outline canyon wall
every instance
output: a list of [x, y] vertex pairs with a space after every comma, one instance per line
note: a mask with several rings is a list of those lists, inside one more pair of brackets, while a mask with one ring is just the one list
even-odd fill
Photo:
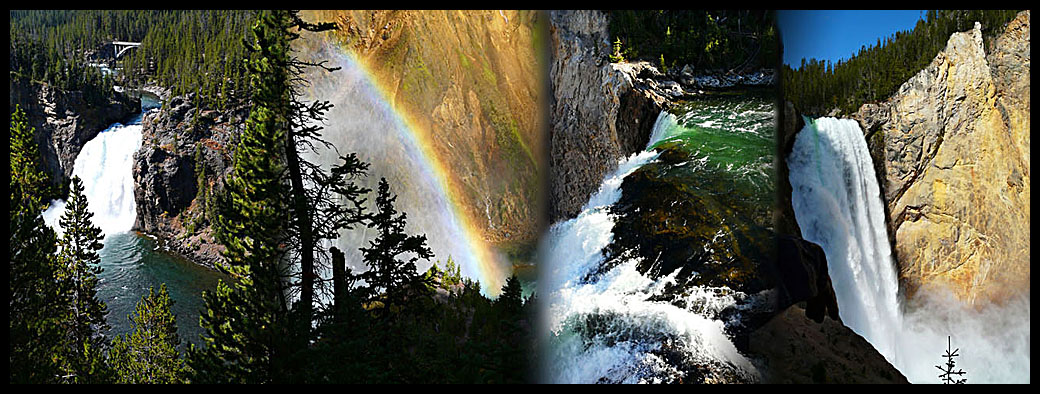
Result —
[[897, 93], [883, 103], [865, 105], [852, 117], [859, 121], [869, 143], [889, 213], [888, 226], [893, 238], [902, 282], [910, 295], [922, 286], [948, 286], [958, 297], [969, 302], [1000, 301], [1029, 289], [1030, 168], [1029, 163], [1029, 11], [1024, 11], [1008, 24], [1004, 32], [986, 49], [978, 22], [973, 30], [952, 34], [945, 49], [925, 68], [901, 86]]
[[619, 158], [644, 149], [656, 118], [665, 105], [665, 98], [641, 86], [637, 79], [642, 71], [652, 69], [647, 63], [609, 63], [610, 50], [607, 14], [599, 11], [553, 11], [549, 13], [552, 56], [549, 77], [551, 85], [549, 139], [550, 150], [549, 159], [549, 218], [551, 222], [574, 217], [597, 189], [604, 176], [615, 168]]
[[113, 99], [106, 102], [88, 102], [81, 91], [65, 91], [44, 83], [13, 75], [9, 80], [9, 113], [13, 113], [17, 104], [27, 115], [30, 124], [35, 130], [35, 134], [41, 156], [41, 169], [48, 175], [50, 183], [58, 188], [65, 184], [71, 176], [75, 159], [84, 145], [111, 124], [117, 122], [125, 122], [140, 109], [140, 101], [121, 93], [116, 93]]
[[[458, 192], [456, 204], [476, 227], [485, 241], [508, 250], [533, 246], [544, 225], [545, 102], [546, 16], [544, 12], [507, 10], [416, 11], [400, 10], [378, 11], [371, 10], [331, 11], [303, 11], [305, 20], [337, 22], [339, 29], [321, 38], [313, 36], [293, 44], [311, 50], [329, 42], [343, 52], [349, 52], [371, 75], [396, 113], [403, 117], [419, 140], [430, 145], [432, 159], [443, 165], [448, 189]], [[325, 87], [324, 75], [316, 75], [312, 82]]]

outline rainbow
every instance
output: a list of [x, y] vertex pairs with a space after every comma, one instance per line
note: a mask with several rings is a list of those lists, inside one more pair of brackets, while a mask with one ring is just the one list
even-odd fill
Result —
[[393, 115], [400, 127], [395, 127], [406, 150], [416, 153], [411, 155], [419, 160], [428, 179], [432, 179], [439, 194], [444, 197], [451, 212], [450, 219], [446, 229], [421, 229], [428, 236], [456, 236], [461, 238], [465, 246], [462, 255], [450, 256], [461, 266], [460, 272], [465, 276], [480, 282], [482, 294], [493, 296], [497, 296], [511, 270], [507, 262], [499, 254], [492, 250], [482, 237], [480, 229], [473, 224], [460, 204], [464, 200], [452, 180], [450, 168], [437, 154], [431, 136], [432, 132], [424, 132], [404, 108], [397, 106], [393, 99], [392, 90], [379, 81], [369, 64], [355, 54], [341, 49], [334, 45], [326, 44], [328, 54], [344, 61], [344, 67], [352, 67], [363, 76], [365, 89], [378, 98], [378, 102], [385, 106], [384, 110]]

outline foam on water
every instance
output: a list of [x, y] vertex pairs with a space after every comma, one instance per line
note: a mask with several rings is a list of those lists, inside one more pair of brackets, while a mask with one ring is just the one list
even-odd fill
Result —
[[[601, 265], [604, 259], [601, 251], [611, 242], [614, 219], [608, 208], [620, 199], [622, 182], [624, 177], [658, 157], [658, 152], [644, 151], [623, 159], [613, 173], [609, 174], [576, 218], [554, 224], [540, 249], [543, 267], [542, 286], [548, 305], [543, 331], [549, 334], [549, 352], [542, 380], [563, 383], [592, 383], [604, 381], [627, 383], [652, 383], [672, 380], [683, 373], [675, 363], [666, 359], [668, 354], [679, 354], [687, 362], [711, 366], [712, 371], [726, 371], [749, 380], [757, 379], [757, 371], [748, 359], [740, 354], [726, 335], [724, 322], [708, 318], [693, 308], [681, 308], [670, 303], [652, 300], [674, 281], [674, 274], [654, 279], [641, 274], [636, 268], [638, 260], [628, 260], [594, 279], [587, 279], [587, 274]], [[709, 291], [691, 293], [686, 303], [720, 310], [736, 303]], [[659, 116], [648, 147], [667, 137], [676, 120], [673, 115], [663, 113]]]

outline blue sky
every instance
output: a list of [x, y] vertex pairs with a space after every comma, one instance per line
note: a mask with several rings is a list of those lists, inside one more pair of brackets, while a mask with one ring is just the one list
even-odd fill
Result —
[[848, 59], [864, 45], [868, 46], [876, 44], [878, 39], [887, 37], [898, 31], [912, 29], [916, 24], [918, 19], [924, 18], [925, 12], [918, 10], [898, 10], [892, 11], [870, 10], [777, 10], [777, 17], [784, 48], [783, 62], [796, 69], [800, 66], [802, 58], [808, 59], [813, 58], [835, 62], [841, 59]]

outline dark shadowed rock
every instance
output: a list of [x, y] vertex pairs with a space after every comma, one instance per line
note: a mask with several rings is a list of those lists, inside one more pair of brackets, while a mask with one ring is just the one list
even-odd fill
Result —
[[777, 289], [777, 310], [784, 310], [796, 303], [805, 302], [806, 316], [819, 323], [823, 321], [824, 315], [840, 323], [837, 300], [829, 277], [826, 256], [822, 248], [816, 244], [797, 237], [777, 234], [776, 271], [779, 278]]
[[751, 334], [749, 352], [762, 360], [763, 383], [909, 383], [905, 377], [894, 367], [866, 340], [838, 321], [825, 316], [820, 324], [808, 318], [802, 308], [795, 305], [784, 310], [762, 327]]
[[16, 105], [20, 106], [27, 116], [30, 124], [35, 130], [35, 137], [38, 143], [42, 161], [41, 168], [47, 174], [52, 185], [62, 186], [71, 176], [75, 159], [85, 144], [113, 123], [125, 121], [140, 110], [140, 100], [117, 92], [112, 100], [104, 102], [88, 102], [81, 91], [65, 91], [45, 83], [32, 81], [26, 78], [12, 76], [9, 81], [10, 86], [9, 95], [9, 113], [13, 113]]

